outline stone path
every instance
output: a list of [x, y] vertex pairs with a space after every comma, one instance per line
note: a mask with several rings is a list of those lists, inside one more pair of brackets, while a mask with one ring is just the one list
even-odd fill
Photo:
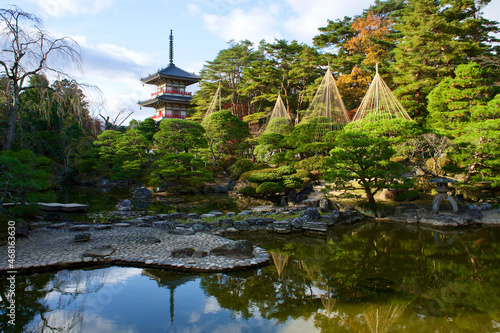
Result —
[[[235, 242], [223, 237], [201, 232], [190, 235], [175, 235], [161, 229], [151, 228], [143, 228], [129, 225], [125, 227], [113, 226], [112, 228], [99, 230], [94, 227], [84, 232], [90, 234], [90, 241], [84, 242], [75, 242], [75, 237], [80, 231], [72, 231], [67, 227], [62, 227], [58, 229], [41, 228], [30, 231], [29, 238], [17, 238], [15, 248], [15, 262], [13, 268], [9, 267], [7, 246], [0, 246], [0, 274], [5, 274], [9, 271], [25, 272], [45, 269], [87, 265], [93, 263], [106, 263], [118, 265], [129, 265], [205, 272], [237, 270], [257, 267], [267, 264], [271, 258], [263, 248], [254, 247], [253, 256], [247, 259], [242, 259], [211, 255], [209, 254], [212, 249], [227, 244]], [[196, 251], [189, 257], [173, 257], [171, 252], [184, 248], [192, 248]]]

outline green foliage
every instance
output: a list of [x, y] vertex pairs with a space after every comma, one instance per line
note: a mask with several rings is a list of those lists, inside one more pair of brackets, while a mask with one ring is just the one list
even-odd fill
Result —
[[275, 195], [275, 194], [284, 192], [284, 188], [279, 184], [274, 182], [263, 182], [257, 187], [256, 192], [257, 194], [269, 196], [270, 195]]
[[255, 196], [257, 195], [256, 188], [249, 186], [242, 188], [238, 191], [241, 194], [249, 196]]
[[249, 176], [248, 179], [251, 182], [259, 183], [268, 182], [277, 182], [283, 179], [280, 175], [273, 172], [260, 172], [258, 173], [254, 173]]
[[[49, 178], [52, 172], [52, 161], [45, 157], [37, 157], [32, 151], [2, 151], [0, 154], [0, 212], [3, 208], [2, 203], [7, 202], [34, 203], [41, 201], [47, 193], [45, 192], [50, 188]], [[26, 212], [31, 215], [30, 211], [37, 208], [27, 206], [23, 206], [17, 213], [22, 215]]]
[[282, 176], [285, 175], [289, 175], [294, 174], [297, 172], [295, 168], [287, 165], [283, 165], [285, 166], [281, 166], [275, 169], [274, 172], [275, 173]]
[[248, 159], [239, 159], [230, 167], [229, 168], [230, 174], [233, 179], [239, 179], [242, 174], [253, 169], [255, 166], [254, 162]]
[[481, 199], [481, 195], [482, 189], [479, 187], [475, 185], [459, 184], [454, 184], [455, 192], [457, 194], [462, 194], [465, 200], [477, 202]]
[[493, 96], [493, 88], [486, 78], [486, 72], [477, 63], [471, 63], [460, 65], [455, 70], [456, 78], [447, 78], [440, 82], [438, 86], [428, 95], [429, 103], [428, 107], [429, 111], [428, 124], [434, 128], [442, 134], [449, 135], [458, 136], [464, 133], [464, 125], [471, 120], [471, 114], [477, 106], [485, 105]]
[[295, 189], [299, 189], [303, 187], [304, 179], [294, 176], [285, 176], [284, 178], [283, 176], [282, 184], [285, 189], [290, 190]]
[[182, 152], [187, 152], [199, 150], [199, 149], [208, 147], [207, 141], [204, 135], [206, 130], [199, 124], [191, 121], [172, 118], [166, 118], [161, 121], [159, 130], [153, 137], [155, 141], [155, 148], [161, 151]]
[[327, 170], [325, 174], [325, 178], [334, 182], [335, 186], [339, 189], [343, 188], [354, 179], [363, 189], [371, 206], [375, 205], [374, 195], [382, 188], [389, 187], [395, 183], [395, 179], [400, 178], [403, 169], [401, 164], [390, 161], [395, 154], [395, 150], [391, 148], [390, 143], [387, 138], [374, 136], [360, 130], [349, 130], [338, 134], [335, 143], [336, 148], [330, 150], [330, 156], [325, 163]]
[[265, 133], [277, 133], [281, 134], [286, 135], [290, 134], [293, 128], [291, 120], [289, 118], [277, 117], [275, 118], [270, 120], [266, 127]]
[[304, 170], [308, 172], [313, 171], [319, 171], [323, 169], [323, 165], [326, 160], [325, 156], [318, 155], [316, 156], [309, 157], [295, 163], [294, 167], [299, 170]]
[[148, 142], [153, 142], [153, 137], [157, 130], [157, 126], [155, 121], [151, 118], [147, 118], [139, 124], [136, 128], [140, 133], [142, 133]]

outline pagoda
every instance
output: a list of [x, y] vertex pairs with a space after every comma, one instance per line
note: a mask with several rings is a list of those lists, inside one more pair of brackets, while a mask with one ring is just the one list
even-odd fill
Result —
[[158, 122], [165, 118], [174, 118], [185, 119], [187, 115], [187, 110], [190, 105], [192, 99], [191, 92], [186, 92], [186, 87], [199, 82], [200, 78], [193, 73], [189, 73], [175, 66], [173, 62], [173, 35], [171, 29], [170, 36], [170, 62], [168, 67], [160, 70], [156, 73], [140, 79], [145, 84], [157, 85], [157, 90], [151, 94], [151, 99], [137, 103], [142, 107], [150, 107], [155, 108], [156, 114], [151, 118]]

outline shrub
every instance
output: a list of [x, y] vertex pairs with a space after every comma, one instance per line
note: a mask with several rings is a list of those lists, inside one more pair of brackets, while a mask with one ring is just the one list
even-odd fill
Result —
[[309, 172], [312, 171], [321, 171], [323, 167], [323, 165], [326, 159], [326, 157], [319, 155], [315, 156], [313, 156], [300, 161], [295, 164], [295, 168], [298, 169], [304, 170]]
[[282, 186], [277, 183], [273, 182], [264, 182], [257, 187], [256, 192], [257, 194], [264, 195], [275, 195], [273, 194], [284, 192], [284, 190]]
[[274, 172], [275, 173], [279, 175], [290, 175], [296, 173], [296, 169], [290, 166], [284, 165], [285, 166], [281, 166], [275, 169]]
[[300, 178], [308, 178], [309, 176], [309, 172], [305, 170], [297, 170], [297, 171], [293, 176]]
[[271, 168], [267, 168], [265, 169], [261, 169], [248, 171], [242, 174], [241, 174], [239, 179], [246, 180], [252, 175], [258, 173], [263, 173], [261, 172], [268, 173], [272, 173], [273, 169]]
[[227, 156], [224, 156], [220, 158], [217, 162], [217, 164], [225, 170], [229, 168], [234, 165], [237, 161], [236, 157], [235, 157], [231, 155]]
[[464, 199], [469, 201], [473, 201], [475, 202], [480, 200], [482, 196], [482, 189], [479, 187], [475, 185], [459, 184], [455, 184], [454, 186], [456, 190], [456, 194], [460, 194], [463, 195]]
[[247, 159], [239, 159], [241, 160], [237, 160], [234, 164], [229, 167], [230, 174], [233, 179], [238, 179], [244, 173], [253, 169], [254, 168], [254, 164], [251, 160]]
[[293, 176], [287, 176], [283, 178], [283, 187], [286, 189], [290, 190], [295, 189], [299, 189], [303, 187], [303, 180], [300, 178]]
[[86, 174], [91, 173], [94, 169], [95, 164], [96, 166], [97, 161], [94, 159], [85, 159], [80, 162], [78, 166], [78, 172], [81, 174]]
[[241, 194], [249, 196], [255, 196], [257, 193], [255, 188], [250, 186], [242, 188], [238, 191]]
[[251, 182], [259, 183], [270, 182], [279, 182], [283, 178], [279, 175], [274, 173], [270, 173], [258, 172], [260, 173], [255, 173], [250, 175], [247, 179]]

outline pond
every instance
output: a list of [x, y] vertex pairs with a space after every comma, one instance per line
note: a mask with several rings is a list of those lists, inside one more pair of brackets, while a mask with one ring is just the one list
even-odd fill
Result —
[[[150, 203], [138, 209], [144, 210], [146, 214], [156, 214], [182, 211], [190, 213], [193, 212], [201, 214], [216, 210], [224, 212], [232, 211], [237, 213], [250, 207], [272, 204], [268, 201], [251, 198], [230, 197], [226, 194], [212, 194], [194, 193], [196, 194], [182, 195], [154, 196]], [[113, 210], [120, 200], [125, 199], [132, 199], [132, 192], [126, 188], [92, 188], [84, 187], [78, 188], [72, 187], [63, 189], [56, 193], [56, 201], [62, 203], [76, 203], [89, 205], [89, 213], [108, 212]], [[69, 219], [78, 220], [85, 220], [84, 215], [72, 214], [67, 214]], [[135, 203], [143, 205], [144, 203]]]
[[[162, 270], [127, 267], [104, 267], [53, 272], [16, 277], [17, 331], [52, 332], [49, 327], [63, 331], [92, 332], [386, 332], [394, 331], [415, 332], [500, 332], [500, 228], [486, 228], [455, 231], [441, 231], [398, 224], [366, 223], [353, 226], [332, 228], [327, 236], [299, 235], [274, 235], [262, 233], [239, 235], [263, 247], [271, 253], [273, 260], [271, 265], [254, 270], [230, 273], [208, 274], [191, 274]], [[0, 330], [9, 332], [4, 309], [0, 309], [2, 320]], [[0, 286], [4, 293], [8, 285], [2, 277]]]

